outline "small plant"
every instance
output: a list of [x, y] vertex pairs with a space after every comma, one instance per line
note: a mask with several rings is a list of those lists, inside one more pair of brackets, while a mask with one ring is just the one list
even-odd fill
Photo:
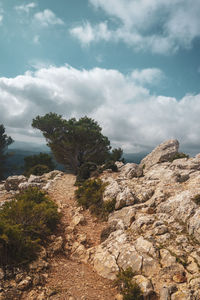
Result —
[[102, 168], [102, 171], [109, 169], [110, 169], [114, 172], [118, 172], [118, 170], [117, 166], [114, 161], [109, 161], [107, 162], [106, 162]]
[[121, 269], [117, 275], [117, 279], [116, 279], [115, 283], [119, 289], [123, 296], [123, 300], [142, 300], [143, 298], [142, 292], [139, 286], [136, 282], [133, 281], [133, 278], [134, 274], [131, 267], [130, 267], [125, 270]]
[[51, 171], [51, 170], [48, 166], [39, 164], [29, 169], [29, 171], [25, 174], [28, 176], [33, 175], [40, 176]]
[[193, 201], [198, 205], [200, 205], [200, 194], [195, 195], [192, 199], [192, 201]]
[[47, 172], [49, 172], [55, 169], [55, 165], [54, 163], [51, 155], [47, 153], [41, 153], [39, 154], [33, 155], [25, 157], [24, 160], [24, 165], [25, 173], [24, 171], [25, 176], [28, 176], [32, 174], [35, 175], [41, 175]]
[[93, 172], [97, 169], [97, 165], [94, 163], [91, 162], [87, 162], [82, 165], [81, 166], [78, 170], [78, 171], [76, 179], [76, 185], [80, 185], [82, 183], [86, 180], [90, 178], [91, 173]]
[[49, 235], [53, 233], [56, 228], [60, 218], [59, 212], [58, 214], [57, 207], [54, 202], [49, 199], [45, 193], [37, 188], [30, 188], [18, 194], [11, 202], [4, 203], [0, 211], [0, 265], [15, 265], [15, 264], [28, 262], [35, 258], [36, 258], [38, 250], [40, 249], [40, 245], [44, 244], [47, 240]]
[[177, 159], [186, 158], [188, 159], [189, 157], [190, 156], [182, 152], [178, 152], [175, 154], [174, 155], [170, 160], [172, 162]]
[[103, 183], [101, 179], [89, 179], [82, 183], [84, 184], [79, 186], [75, 193], [78, 204], [83, 206], [85, 209], [89, 209], [91, 213], [102, 219], [106, 218], [110, 212], [114, 210], [115, 204], [115, 200], [113, 200], [105, 202], [103, 200], [103, 193], [107, 184]]

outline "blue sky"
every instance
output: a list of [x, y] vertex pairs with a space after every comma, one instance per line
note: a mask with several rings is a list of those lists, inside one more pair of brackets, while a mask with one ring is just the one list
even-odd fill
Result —
[[57, 112], [67, 118], [87, 115], [97, 120], [114, 146], [122, 146], [126, 152], [144, 151], [167, 139], [177, 138], [185, 151], [192, 153], [200, 152], [200, 40], [200, 0], [37, 0], [33, 1], [13, 0], [0, 0], [0, 123], [4, 124], [8, 133], [16, 140], [44, 143], [40, 133], [31, 128], [31, 120], [37, 115], [43, 115], [51, 111]]

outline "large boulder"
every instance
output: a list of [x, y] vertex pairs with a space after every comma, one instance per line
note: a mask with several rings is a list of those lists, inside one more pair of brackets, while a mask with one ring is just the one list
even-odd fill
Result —
[[166, 141], [158, 146], [148, 155], [141, 161], [140, 166], [143, 167], [144, 171], [144, 172], [149, 169], [156, 164], [164, 162], [170, 161], [178, 151], [179, 146], [179, 142], [177, 140], [173, 139], [171, 140]]

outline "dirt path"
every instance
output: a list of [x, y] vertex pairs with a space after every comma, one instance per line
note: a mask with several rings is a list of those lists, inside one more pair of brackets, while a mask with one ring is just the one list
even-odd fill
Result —
[[[46, 286], [56, 291], [58, 293], [50, 298], [54, 300], [82, 300], [80, 299], [89, 300], [93, 300], [97, 299], [106, 300], [112, 300], [117, 293], [113, 286], [112, 282], [101, 277], [89, 265], [63, 257], [65, 256], [59, 257], [59, 256], [52, 259], [49, 275]], [[73, 212], [76, 208], [76, 203], [74, 196], [75, 186], [74, 188], [75, 176], [66, 174], [58, 181], [52, 187], [49, 193], [52, 199], [58, 203], [62, 208], [62, 215], [63, 213], [62, 221], [64, 226], [69, 226], [71, 221]], [[91, 247], [100, 243], [100, 234], [106, 223], [100, 223], [86, 211], [83, 212], [81, 212], [84, 216], [86, 221], [84, 225], [78, 225], [76, 228], [78, 234], [86, 234]]]

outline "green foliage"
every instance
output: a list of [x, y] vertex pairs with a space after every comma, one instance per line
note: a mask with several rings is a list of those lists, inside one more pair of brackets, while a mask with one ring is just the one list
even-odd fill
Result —
[[198, 205], [200, 205], [200, 194], [198, 194], [196, 195], [191, 199]]
[[87, 162], [81, 165], [81, 166], [78, 170], [77, 176], [76, 179], [76, 185], [77, 185], [83, 182], [89, 178], [92, 172], [93, 172], [97, 169], [97, 165], [95, 163], [89, 162]]
[[105, 202], [104, 204], [103, 199], [103, 193], [107, 184], [102, 182], [100, 179], [90, 179], [83, 182], [83, 183], [76, 191], [75, 193], [78, 204], [83, 206], [85, 208], [90, 210], [90, 212], [100, 218], [106, 218], [109, 213], [114, 209], [115, 205], [115, 200]]
[[37, 188], [30, 188], [18, 194], [11, 202], [6, 202], [0, 210], [0, 265], [22, 263], [27, 262], [35, 258], [39, 249], [41, 244], [45, 243], [49, 235], [55, 230], [60, 218], [60, 216], [57, 211], [57, 207], [54, 202], [49, 199], [45, 193]]
[[105, 212], [110, 213], [114, 211], [116, 202], [116, 199], [112, 199], [114, 200], [110, 200], [106, 201], [103, 203], [104, 209]]
[[39, 164], [29, 169], [29, 171], [25, 174], [28, 176], [32, 175], [31, 174], [33, 175], [40, 176], [51, 171], [48, 166]]
[[49, 172], [55, 169], [55, 166], [52, 160], [52, 156], [46, 153], [40, 153], [40, 154], [28, 156], [24, 158], [24, 166], [25, 172], [23, 173], [27, 176], [32, 175], [30, 174], [37, 175], [41, 175], [47, 172]]
[[117, 277], [116, 282], [115, 282], [123, 296], [123, 299], [126, 300], [141, 300], [143, 299], [142, 292], [138, 284], [132, 280], [134, 275], [134, 274], [131, 267], [130, 267], [125, 270], [121, 269], [117, 275]]
[[118, 172], [117, 164], [116, 166], [114, 161], [109, 161], [105, 163], [102, 169], [102, 171], [109, 169], [110, 169], [114, 172]]
[[83, 207], [87, 209], [93, 205], [97, 206], [101, 206], [103, 201], [102, 199], [105, 186], [100, 179], [92, 179], [84, 182], [75, 192], [78, 204], [83, 206]]
[[122, 161], [124, 164], [125, 159], [124, 161], [124, 158], [122, 158], [123, 154], [123, 150], [120, 148], [115, 148], [113, 149], [112, 150], [112, 151], [110, 155], [110, 161], [114, 161], [114, 162], [118, 161]]
[[5, 129], [2, 123], [0, 126], [0, 179], [1, 181], [4, 177], [4, 173], [6, 169], [5, 166], [6, 159], [8, 158], [7, 150], [9, 145], [13, 143], [14, 142], [11, 137], [7, 136], [5, 133]]
[[101, 134], [102, 129], [93, 119], [86, 117], [86, 116], [77, 120], [74, 118], [67, 120], [63, 119], [61, 115], [58, 115], [54, 113], [49, 113], [42, 117], [38, 116], [33, 120], [32, 125], [35, 128], [41, 130], [43, 134], [47, 141], [47, 144], [51, 149], [57, 161], [62, 164], [68, 169], [71, 169], [76, 175], [79, 167], [86, 162], [92, 162], [97, 164], [101, 164], [105, 162], [109, 155], [110, 148], [110, 143], [107, 137]]
[[186, 158], [188, 159], [189, 157], [190, 156], [182, 152], [178, 152], [171, 158], [170, 162], [171, 160], [171, 162], [177, 159]]

